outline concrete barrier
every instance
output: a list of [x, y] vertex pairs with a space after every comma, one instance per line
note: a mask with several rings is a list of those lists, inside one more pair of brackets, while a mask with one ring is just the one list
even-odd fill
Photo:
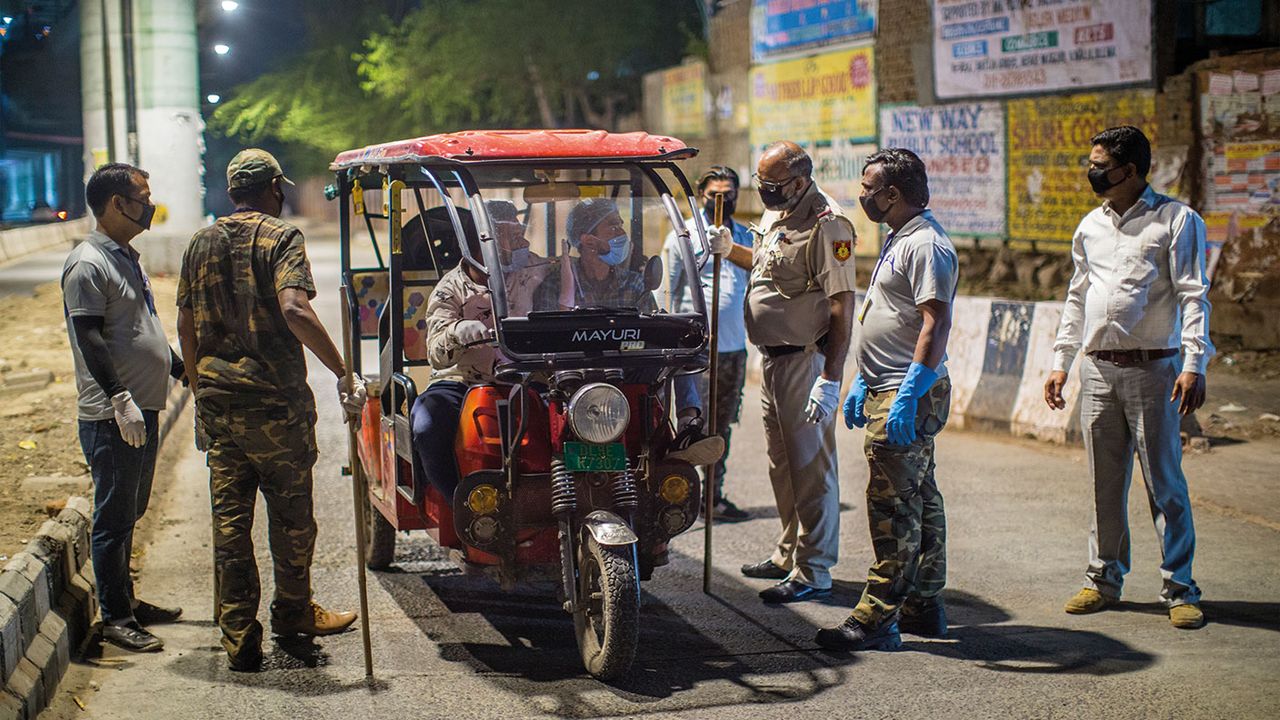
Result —
[[[12, 557], [0, 573], [0, 682], [0, 720], [34, 720], [53, 698], [75, 652], [87, 638], [97, 613], [95, 587], [90, 562], [91, 501], [83, 497], [73, 495], [56, 518], [45, 522], [23, 550]], [[160, 445], [166, 441], [190, 398], [190, 390], [174, 383], [160, 421]]]
[[[1043, 385], [1052, 367], [1054, 344], [1063, 307], [1061, 302], [1022, 302], [991, 298], [962, 296], [956, 299], [949, 343], [947, 365], [952, 384], [951, 426], [1005, 433], [1059, 443], [1080, 442], [1078, 399], [1079, 395], [1078, 358], [1071, 370], [1064, 394], [1069, 407], [1057, 411], [1049, 410], [1043, 399]], [[749, 351], [748, 381], [759, 384], [761, 377], [761, 356], [753, 347]], [[845, 391], [857, 370], [856, 356], [852, 350], [847, 365]], [[855, 322], [853, 344], [856, 348], [858, 327]]]
[[38, 252], [62, 248], [69, 249], [75, 240], [87, 234], [93, 228], [93, 218], [87, 217], [62, 222], [42, 224], [0, 231], [0, 263]]

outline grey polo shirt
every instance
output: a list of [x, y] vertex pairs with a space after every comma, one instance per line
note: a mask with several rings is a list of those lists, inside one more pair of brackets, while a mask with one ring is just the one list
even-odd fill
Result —
[[125, 248], [95, 229], [86, 239], [72, 250], [64, 265], [61, 281], [68, 334], [73, 355], [78, 393], [78, 415], [81, 420], [101, 420], [114, 418], [114, 411], [110, 399], [90, 374], [78, 345], [71, 318], [81, 316], [104, 317], [104, 336], [113, 365], [120, 380], [142, 410], [160, 410], [164, 408], [171, 364], [170, 347], [157, 314], [148, 279], [139, 261], [139, 254], [131, 248]]
[[[912, 362], [923, 321], [918, 306], [929, 300], [953, 303], [957, 287], [958, 260], [953, 244], [930, 211], [926, 210], [907, 222], [899, 231], [888, 236], [868, 288], [866, 298], [857, 315], [860, 326], [858, 357], [860, 371], [869, 388], [878, 392], [899, 387]], [[940, 378], [947, 376], [946, 355], [936, 370]]]

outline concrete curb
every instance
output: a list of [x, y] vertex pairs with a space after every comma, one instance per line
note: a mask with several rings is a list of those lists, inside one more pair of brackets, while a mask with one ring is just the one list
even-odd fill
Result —
[[69, 248], [75, 240], [87, 234], [94, 227], [91, 216], [74, 220], [17, 228], [0, 232], [0, 262], [5, 262], [38, 252], [64, 247]]
[[[0, 720], [34, 720], [56, 695], [58, 684], [69, 668], [73, 653], [86, 641], [97, 613], [95, 586], [89, 561], [92, 502], [85, 497], [72, 496], [57, 517], [45, 522], [23, 551], [13, 556], [0, 573], [0, 678], [4, 683], [0, 698]], [[174, 383], [160, 420], [159, 441], [162, 447], [189, 400], [191, 391]]]

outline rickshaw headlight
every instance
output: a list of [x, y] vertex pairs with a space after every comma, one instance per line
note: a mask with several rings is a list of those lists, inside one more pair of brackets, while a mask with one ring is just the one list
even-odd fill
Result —
[[567, 412], [570, 427], [577, 436], [585, 441], [598, 444], [611, 443], [618, 439], [626, 429], [630, 418], [630, 412], [627, 400], [622, 391], [612, 385], [604, 383], [590, 383], [579, 389], [570, 399]]
[[487, 515], [495, 512], [498, 504], [498, 491], [493, 485], [483, 484], [473, 488], [468, 495], [467, 504], [474, 514]]
[[688, 479], [680, 475], [670, 475], [665, 478], [660, 487], [659, 493], [663, 500], [670, 504], [677, 505], [682, 503], [688, 498], [690, 490], [690, 485]]

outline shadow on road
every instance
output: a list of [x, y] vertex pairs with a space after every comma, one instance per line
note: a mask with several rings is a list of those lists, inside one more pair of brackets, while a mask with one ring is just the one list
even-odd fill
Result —
[[[1280, 632], [1280, 603], [1240, 601], [1203, 601], [1201, 605], [1207, 624], [1219, 624], [1275, 631]], [[1108, 612], [1130, 612], [1163, 616], [1167, 617], [1169, 610], [1160, 602], [1139, 603], [1123, 601]]]

